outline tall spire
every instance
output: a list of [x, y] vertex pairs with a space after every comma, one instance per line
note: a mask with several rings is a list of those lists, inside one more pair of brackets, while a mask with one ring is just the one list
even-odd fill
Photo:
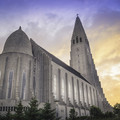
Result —
[[[78, 13], [75, 21], [75, 24], [72, 37], [71, 42], [71, 50], [70, 59], [71, 57], [70, 62], [70, 66], [72, 67], [79, 72], [87, 79], [91, 78], [87, 76], [90, 76], [88, 75], [89, 73], [88, 68], [90, 68], [88, 64], [89, 63], [88, 59], [89, 61], [88, 55], [87, 57], [88, 53], [87, 53], [89, 50], [89, 55], [90, 53], [91, 55], [89, 45], [86, 34], [85, 33], [85, 32], [80, 19], [78, 15]], [[90, 80], [89, 81], [90, 83]]]
[[77, 13], [77, 15], [74, 28], [73, 32], [72, 39], [74, 39], [78, 36], [80, 38], [86, 38], [86, 35], [83, 27], [80, 19], [78, 15]]

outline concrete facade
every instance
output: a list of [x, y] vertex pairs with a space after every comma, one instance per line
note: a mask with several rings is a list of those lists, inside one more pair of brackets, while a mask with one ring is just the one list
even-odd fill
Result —
[[63, 62], [48, 52], [38, 45], [31, 39], [29, 40], [26, 34], [20, 28], [9, 36], [6, 42], [2, 53], [0, 56], [0, 112], [5, 112], [9, 110], [13, 111], [16, 104], [21, 100], [24, 106], [28, 106], [29, 101], [32, 97], [36, 96], [39, 103], [39, 107], [43, 107], [44, 103], [48, 102], [52, 104], [52, 108], [56, 108], [56, 115], [61, 116], [63, 120], [67, 117], [69, 117], [69, 112], [73, 107], [78, 114], [78, 116], [90, 115], [89, 110], [92, 105], [99, 107], [103, 112], [113, 110], [105, 98], [103, 91], [100, 84], [92, 57], [90, 50], [89, 44], [85, 33], [80, 20], [78, 16], [77, 16], [74, 29], [73, 34], [71, 41], [71, 54], [70, 67]]

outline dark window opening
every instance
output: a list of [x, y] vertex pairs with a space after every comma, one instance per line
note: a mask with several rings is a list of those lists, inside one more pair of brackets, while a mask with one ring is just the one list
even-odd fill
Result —
[[11, 107], [11, 111], [13, 111], [13, 107]]
[[76, 38], [76, 43], [78, 43], [78, 35]]
[[5, 111], [5, 107], [3, 107], [3, 111]]
[[0, 107], [0, 111], [2, 111], [2, 107]]
[[7, 111], [8, 110], [7, 105], [5, 111]]
[[75, 44], [75, 40], [73, 40], [73, 44]]
[[82, 38], [80, 36], [80, 42], [82, 42]]

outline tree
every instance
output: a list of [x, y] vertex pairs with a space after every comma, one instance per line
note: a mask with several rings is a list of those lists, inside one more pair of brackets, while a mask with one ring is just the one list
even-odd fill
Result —
[[69, 119], [70, 120], [76, 120], [77, 118], [77, 113], [76, 113], [74, 108], [70, 110]]
[[120, 103], [116, 103], [114, 106], [114, 113], [118, 115], [119, 118], [120, 116]]
[[111, 118], [115, 117], [115, 116], [113, 112], [108, 112], [108, 110], [105, 114], [104, 112], [104, 117], [107, 118]]
[[102, 111], [97, 107], [95, 106], [91, 106], [90, 111], [90, 115], [93, 117], [102, 117], [103, 115]]
[[25, 119], [28, 120], [39, 120], [40, 110], [38, 108], [38, 102], [35, 97], [33, 98], [32, 98], [29, 104], [27, 111], [25, 111]]
[[14, 117], [15, 120], [23, 120], [24, 118], [24, 113], [23, 106], [21, 102], [21, 100], [18, 105], [16, 107]]
[[50, 103], [46, 103], [45, 102], [44, 107], [45, 108], [41, 109], [41, 116], [42, 120], [59, 120], [61, 118], [56, 118], [56, 114], [55, 109], [51, 109], [51, 107]]
[[4, 118], [6, 120], [12, 120], [12, 116], [9, 109], [8, 110], [8, 111]]

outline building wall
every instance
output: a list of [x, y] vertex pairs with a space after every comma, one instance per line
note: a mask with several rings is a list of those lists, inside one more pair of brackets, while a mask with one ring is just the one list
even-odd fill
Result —
[[0, 80], [0, 107], [1, 107], [3, 111], [7, 111], [8, 107], [9, 108], [12, 110], [19, 101], [22, 100], [23, 105], [26, 106], [28, 105], [28, 101], [31, 99], [32, 95], [32, 86], [31, 88], [32, 76], [33, 60], [32, 56], [24, 54], [16, 53], [5, 53], [0, 55], [0, 75], [1, 73]]
[[[70, 109], [74, 107], [78, 115], [89, 115], [89, 107], [93, 105], [98, 106], [98, 102], [99, 102], [102, 104], [101, 102], [102, 101], [98, 101], [97, 97], [96, 92], [98, 93], [98, 92], [95, 88], [95, 87], [90, 84], [82, 79], [76, 76], [75, 75], [64, 68], [60, 66], [54, 62], [52, 60], [52, 91], [54, 98], [54, 100], [57, 100], [59, 105], [58, 109], [60, 109], [58, 114], [60, 115], [64, 113], [64, 114], [67, 113], [66, 116], [69, 116], [69, 113]], [[62, 105], [66, 106], [66, 111], [64, 107], [60, 107], [60, 106], [64, 106]], [[62, 82], [64, 82], [64, 86], [61, 85], [63, 85]], [[65, 75], [66, 76], [67, 74], [67, 79], [66, 79]], [[102, 106], [101, 104], [100, 106]]]

